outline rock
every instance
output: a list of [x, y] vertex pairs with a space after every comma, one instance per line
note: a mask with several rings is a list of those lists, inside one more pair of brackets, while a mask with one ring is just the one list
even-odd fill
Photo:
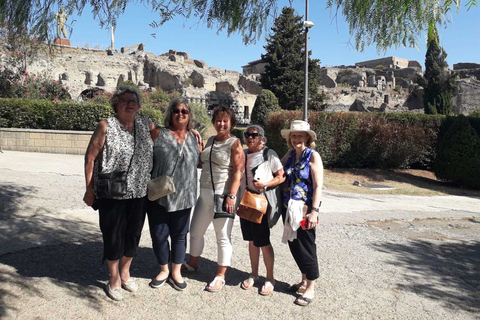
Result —
[[198, 60], [197, 59], [193, 60], [194, 63], [197, 67], [202, 68], [206, 68], [207, 66], [205, 62], [202, 60]]
[[64, 80], [68, 81], [69, 79], [69, 75], [66, 73], [62, 73], [60, 78], [62, 79], [60, 80]]
[[114, 53], [113, 52], [111, 49], [107, 49], [107, 55], [109, 56], [113, 56]]
[[85, 79], [84, 83], [88, 85], [91, 85], [93, 81], [93, 76], [92, 72], [88, 71], [86, 71], [85, 74]]
[[97, 76], [97, 81], [96, 86], [105, 86], [106, 84], [106, 78], [104, 74], [100, 73]]
[[337, 77], [338, 72], [337, 69], [329, 68], [321, 68], [317, 80], [319, 85], [323, 85], [327, 88], [334, 88], [338, 85], [337, 84], [335, 80]]
[[228, 82], [226, 81], [222, 81], [220, 82], [216, 82], [215, 84], [216, 88], [215, 91], [224, 92], [234, 92], [235, 90], [234, 86]]
[[199, 88], [203, 88], [205, 83], [205, 82], [204, 78], [202, 74], [194, 70], [191, 74], [189, 78], [193, 79], [192, 80], [192, 85], [195, 87]]
[[480, 68], [480, 64], [474, 63], [456, 63], [458, 64], [453, 64], [453, 70], [474, 69], [478, 69]]
[[262, 89], [258, 82], [254, 81], [251, 80], [242, 75], [240, 75], [238, 82], [239, 87], [242, 88], [247, 92], [251, 94], [258, 95]]
[[361, 69], [343, 69], [338, 71], [338, 74], [336, 80], [335, 80], [337, 84], [347, 84], [352, 86], [356, 86], [359, 82], [359, 81], [366, 80], [367, 76], [365, 72]]
[[357, 98], [354, 102], [350, 107], [349, 111], [354, 111], [367, 112], [371, 112], [367, 109], [366, 105], [366, 101], [362, 99]]
[[458, 89], [457, 87], [458, 93], [454, 102], [453, 110], [454, 114], [462, 114], [467, 115], [472, 112], [476, 110], [480, 109], [480, 81], [472, 79], [463, 79], [457, 81]]

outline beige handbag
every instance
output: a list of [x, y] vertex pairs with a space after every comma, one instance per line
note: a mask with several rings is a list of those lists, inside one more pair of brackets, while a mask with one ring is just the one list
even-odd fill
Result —
[[176, 192], [175, 185], [172, 177], [179, 159], [182, 157], [184, 146], [187, 138], [188, 132], [187, 132], [180, 151], [176, 162], [171, 175], [163, 175], [154, 179], [150, 180], [147, 184], [148, 198], [150, 201], [154, 201], [168, 195]]
[[147, 185], [148, 193], [148, 198], [150, 201], [154, 201], [165, 196], [176, 192], [175, 187], [172, 177], [167, 175], [163, 175], [149, 181]]

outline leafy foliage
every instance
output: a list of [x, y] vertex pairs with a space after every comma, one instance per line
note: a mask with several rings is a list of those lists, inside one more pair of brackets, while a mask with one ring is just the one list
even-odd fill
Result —
[[480, 137], [474, 130], [465, 116], [459, 115], [445, 133], [439, 144], [437, 156], [434, 163], [434, 171], [436, 176], [440, 179], [451, 181], [459, 185], [480, 189]]
[[454, 92], [456, 88], [455, 79], [455, 74], [450, 74], [446, 60], [447, 55], [442, 47], [439, 46], [439, 40], [436, 28], [434, 25], [430, 31], [425, 63], [425, 72], [423, 76], [419, 78], [417, 82], [424, 87], [424, 110], [426, 114], [438, 114], [448, 115], [452, 114], [452, 100]]
[[[316, 149], [320, 154], [326, 167], [357, 168], [406, 168], [410, 167], [429, 168], [432, 164], [435, 157], [437, 139], [440, 127], [446, 117], [410, 114], [398, 114], [339, 112], [310, 112], [309, 117], [309, 123], [317, 135]], [[265, 129], [269, 144], [280, 156], [287, 152], [286, 139], [278, 139], [279, 130], [289, 127], [289, 123], [294, 119], [300, 119], [303, 115], [298, 111], [283, 111], [270, 113]]]
[[[276, 19], [271, 31], [271, 35], [267, 37], [266, 54], [262, 54], [262, 60], [267, 63], [264, 74], [262, 73], [260, 81], [263, 88], [271, 90], [277, 98], [281, 108], [289, 110], [301, 109], [303, 105], [304, 97], [305, 42], [305, 31], [303, 27], [302, 20], [300, 16], [296, 14], [293, 8], [286, 7], [282, 9], [282, 14]], [[318, 59], [309, 59], [309, 107], [313, 109], [319, 109], [322, 104], [322, 98], [318, 93], [318, 88], [317, 79], [320, 69]]]
[[[4, 99], [0, 98], [0, 127], [66, 130], [93, 130], [101, 119], [105, 119], [114, 114], [110, 105], [104, 104], [65, 102], [55, 102], [44, 100], [16, 99]], [[146, 117], [156, 123], [163, 123], [163, 115], [161, 111], [142, 107], [138, 115]]]
[[259, 125], [262, 127], [264, 127], [266, 123], [267, 117], [270, 112], [279, 111], [280, 109], [278, 102], [278, 100], [273, 93], [269, 90], [263, 89], [257, 97], [255, 102], [251, 116], [251, 123]]
[[[384, 52], [392, 46], [417, 47], [417, 36], [423, 31], [430, 27], [434, 24], [445, 25], [449, 22], [447, 15], [451, 10], [453, 5], [459, 11], [461, 0], [427, 0], [423, 1], [407, 0], [400, 1], [392, 0], [327, 0], [327, 8], [334, 9], [336, 13], [341, 12], [349, 25], [349, 30], [354, 39], [356, 49], [362, 52], [365, 47], [375, 43], [379, 52]], [[469, 9], [474, 5], [478, 5], [477, 0], [468, 0], [466, 5]]]
[[208, 127], [211, 126], [211, 118], [208, 116], [207, 109], [203, 104], [199, 103], [193, 103], [192, 102], [191, 107], [195, 116], [195, 129], [201, 134], [203, 138], [207, 138], [206, 137], [205, 135]]

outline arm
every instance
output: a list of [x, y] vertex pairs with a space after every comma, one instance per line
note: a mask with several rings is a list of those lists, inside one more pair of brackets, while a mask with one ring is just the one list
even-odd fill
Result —
[[[231, 151], [231, 156], [233, 168], [234, 169], [233, 176], [233, 181], [231, 186], [229, 190], [229, 194], [236, 195], [240, 185], [244, 170], [244, 166], [245, 160], [244, 153], [241, 142], [237, 139], [232, 146]], [[233, 212], [236, 200], [231, 198], [227, 197], [227, 210], [229, 213]]]
[[107, 122], [103, 119], [97, 126], [92, 136], [86, 151], [85, 158], [85, 168], [84, 166], [85, 175], [86, 189], [83, 200], [89, 206], [93, 205], [95, 198], [93, 182], [94, 162], [98, 155], [100, 153], [104, 146], [107, 128]]
[[151, 137], [153, 142], [155, 142], [158, 137], [158, 136], [160, 132], [160, 127], [158, 126], [154, 123], [149, 120], [148, 121], [148, 125], [150, 132]]
[[197, 141], [200, 153], [202, 152], [203, 148], [203, 140], [199, 132], [194, 129], [193, 129], [190, 131], [194, 134], [197, 139]]
[[[323, 181], [323, 164], [319, 153], [315, 151], [312, 155], [310, 161], [310, 167], [313, 183], [313, 192], [312, 207], [319, 207], [321, 201]], [[313, 210], [308, 214], [306, 216], [307, 220], [306, 229], [312, 229], [317, 225], [318, 221], [318, 212]]]
[[266, 183], [265, 184], [255, 179], [253, 180], [253, 184], [256, 189], [261, 190], [261, 189], [275, 187], [279, 185], [284, 182], [286, 178], [284, 173], [284, 169], [282, 168], [280, 169], [274, 173], [274, 178]]

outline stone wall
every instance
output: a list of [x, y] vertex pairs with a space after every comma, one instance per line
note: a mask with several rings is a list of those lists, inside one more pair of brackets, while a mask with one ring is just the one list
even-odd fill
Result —
[[57, 153], [66, 154], [84, 154], [88, 145], [90, 139], [93, 132], [89, 131], [71, 131], [49, 130], [28, 129], [6, 128], [0, 128], [0, 150], [24, 151], [31, 152]]

